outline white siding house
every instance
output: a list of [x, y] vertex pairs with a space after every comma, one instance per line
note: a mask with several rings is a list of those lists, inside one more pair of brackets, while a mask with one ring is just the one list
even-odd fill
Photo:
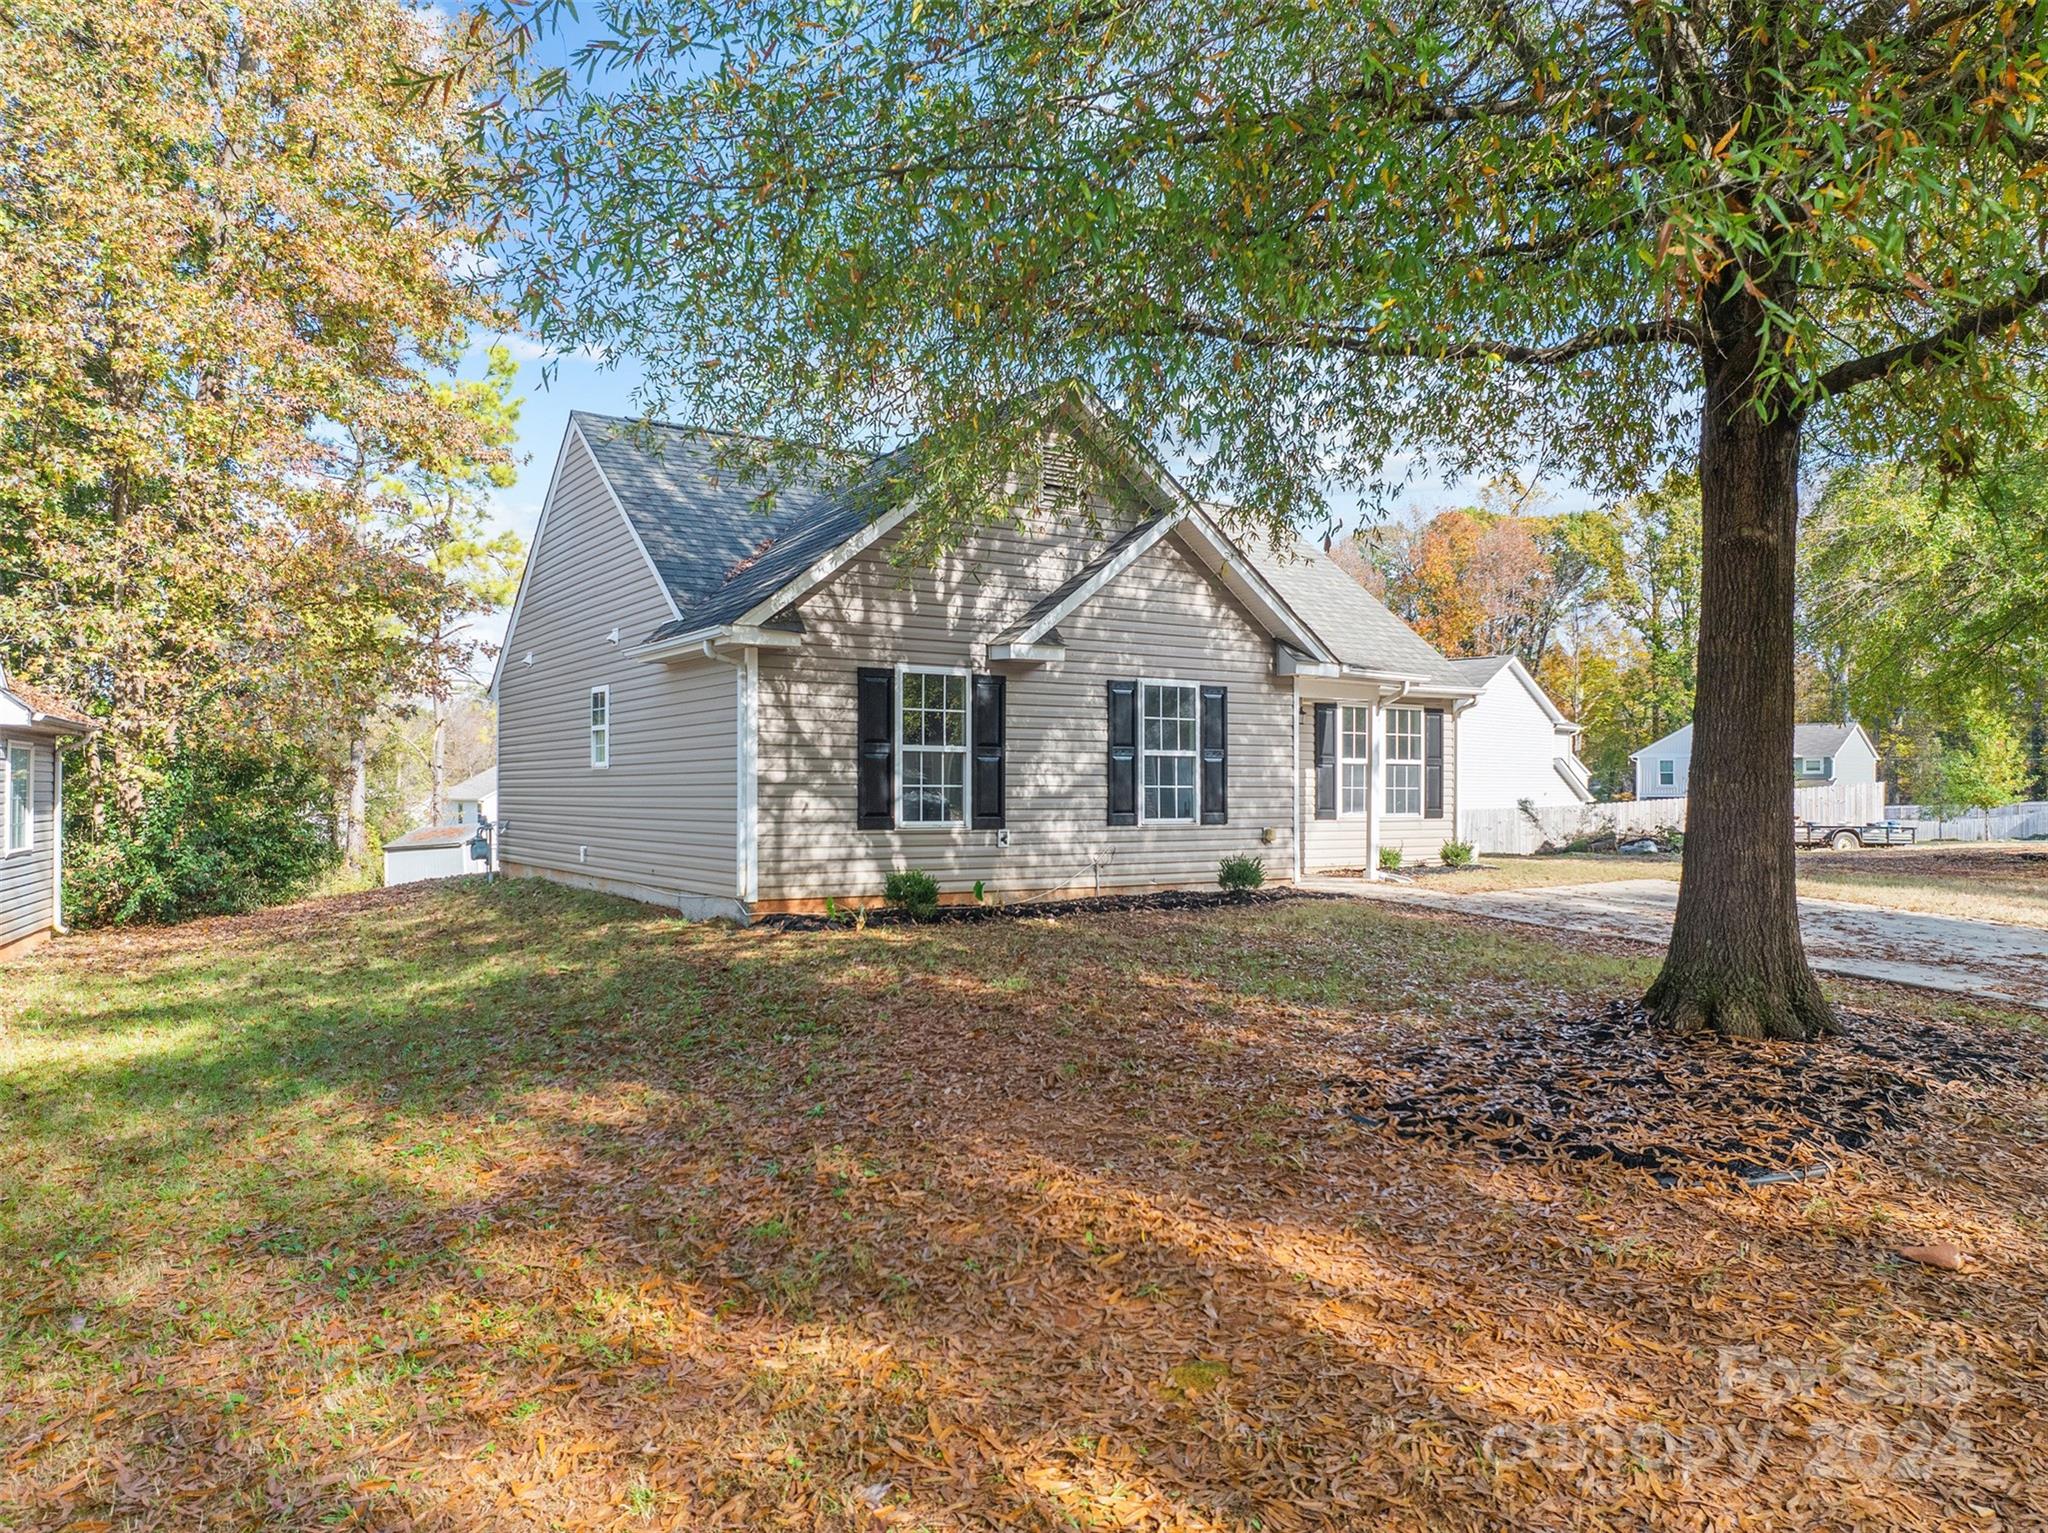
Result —
[[0, 665], [0, 960], [26, 952], [63, 929], [63, 782], [65, 750], [98, 728], [88, 717], [10, 678]]
[[1474, 704], [1460, 715], [1459, 730], [1462, 764], [1458, 804], [1461, 815], [1514, 810], [1524, 804], [1540, 807], [1576, 806], [1594, 800], [1588, 773], [1576, 754], [1579, 727], [1563, 716], [1519, 658], [1512, 655], [1450, 661], [1451, 668], [1480, 690]]
[[[1852, 721], [1836, 724], [1800, 724], [1795, 727], [1791, 768], [1795, 786], [1808, 787], [1877, 783], [1879, 758], [1872, 739], [1860, 724]], [[1692, 727], [1689, 723], [1632, 754], [1636, 799], [1682, 798], [1688, 791]]]
[[444, 794], [444, 822], [451, 825], [476, 826], [481, 819], [495, 824], [497, 817], [497, 769], [493, 765], [449, 787]]

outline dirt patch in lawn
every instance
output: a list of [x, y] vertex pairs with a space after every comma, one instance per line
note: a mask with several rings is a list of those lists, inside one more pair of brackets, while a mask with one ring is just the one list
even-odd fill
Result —
[[[2048, 1309], [2048, 1117], [2038, 1088], [1997, 1076], [1938, 1085], [1820, 1184], [1752, 1189], [1718, 1177], [1660, 1189], [1646, 1174], [1562, 1153], [1504, 1161], [1486, 1145], [1362, 1128], [1331, 1080], [1382, 1075], [1446, 1039], [1505, 1040], [1642, 992], [1654, 953], [1363, 901], [1299, 901], [872, 930], [734, 932], [596, 895], [509, 881], [405, 889], [176, 930], [67, 940], [0, 973], [0, 1516], [4, 1527], [816, 1530], [1224, 1530], [2039, 1525], [2047, 1414], [2040, 1318]], [[1935, 1021], [1932, 1000], [1830, 985], [1879, 1032]], [[2038, 1042], [1959, 1002], [1941, 1014], [1990, 1051]], [[1973, 1259], [1955, 1274], [1901, 1263], [1901, 1245], [1952, 1241]]]
[[1817, 872], [1909, 874], [1934, 879], [1997, 877], [2048, 886], [2048, 848], [1948, 846], [1939, 844], [1925, 847], [1869, 848], [1846, 852], [1817, 851], [1800, 854], [1799, 869]]

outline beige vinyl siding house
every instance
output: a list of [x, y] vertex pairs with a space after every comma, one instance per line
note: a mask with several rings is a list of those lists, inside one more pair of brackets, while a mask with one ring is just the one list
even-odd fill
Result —
[[47, 698], [24, 684], [10, 681], [4, 668], [0, 668], [0, 960], [25, 953], [63, 928], [63, 848], [61, 807], [65, 749], [97, 728], [84, 714]]
[[[575, 422], [571, 422], [513, 613], [498, 670], [498, 854], [501, 870], [536, 874], [708, 913], [736, 913], [738, 699], [743, 671], [723, 658], [656, 666], [632, 658], [630, 650], [676, 610], [634, 536]], [[593, 696], [608, 712], [602, 764], [593, 757]]]
[[[1222, 514], [1196, 504], [1091, 400], [1075, 396], [1048, 420], [1047, 474], [1065, 474], [1077, 450], [1120, 464], [1118, 480], [1086, 506], [1012, 486], [1007, 517], [931, 564], [910, 568], [895, 556], [913, 503], [878, 506], [861, 488], [784, 482], [764, 506], [739, 466], [744, 440], [578, 413], [571, 421], [497, 673], [502, 869], [623, 892], [697, 914], [753, 915], [875, 899], [890, 871], [924, 869], [950, 897], [996, 899], [1214, 884], [1222, 857], [1251, 852], [1280, 883], [1322, 866], [1367, 866], [1382, 834], [1414, 857], [1435, 857], [1456, 815], [1456, 711], [1471, 695], [1430, 648], [1313, 548], [1253, 552], [1224, 534]], [[1364, 706], [1381, 747], [1367, 812], [1340, 817], [1323, 801], [1312, 719], [1339, 696]], [[1395, 804], [1410, 766], [1387, 728], [1430, 717], [1429, 806]]]
[[[919, 866], [955, 890], [982, 883], [1015, 894], [1213, 883], [1219, 858], [1239, 851], [1260, 855], [1283, 874], [1294, 865], [1287, 729], [1292, 689], [1272, 674], [1272, 639], [1173, 539], [1108, 583], [1098, 598], [1059, 624], [1065, 653], [1007, 689], [1006, 823], [1001, 831], [956, 824], [845, 832], [855, 795], [855, 682], [859, 666], [986, 669], [991, 636], [1008, 628], [1039, 593], [1071, 579], [1108, 539], [1042, 514], [1029, 527], [983, 532], [941, 570], [904, 574], [890, 563], [885, 539], [804, 607], [805, 647], [761, 655], [760, 802], [762, 824], [759, 899], [764, 908], [875, 889], [893, 867]], [[1104, 759], [1105, 686], [1115, 677], [1196, 681], [1228, 688], [1231, 799], [1228, 824], [1110, 826]]]

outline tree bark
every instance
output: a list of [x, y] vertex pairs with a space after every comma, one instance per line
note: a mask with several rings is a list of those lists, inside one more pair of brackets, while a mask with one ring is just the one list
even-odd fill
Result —
[[1794, 719], [1794, 592], [1801, 421], [1797, 412], [1759, 409], [1745, 382], [1755, 376], [1753, 353], [1739, 345], [1708, 368], [1700, 439], [1703, 551], [1697, 684], [1681, 888], [1666, 964], [1645, 998], [1651, 1013], [1682, 1031], [1708, 1030], [1743, 1038], [1810, 1039], [1835, 1030], [1832, 1012], [1805, 958], [1797, 920], [1791, 760]]
[[447, 711], [445, 699], [435, 698], [429, 756], [430, 796], [427, 824], [436, 827], [442, 823], [445, 782], [445, 761], [447, 726]]
[[344, 853], [347, 864], [352, 867], [362, 867], [368, 860], [367, 814], [367, 738], [359, 732], [351, 738], [347, 790], [347, 823]]

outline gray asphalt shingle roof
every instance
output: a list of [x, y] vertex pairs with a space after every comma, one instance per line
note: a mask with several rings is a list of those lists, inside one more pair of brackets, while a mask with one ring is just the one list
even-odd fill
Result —
[[[778, 484], [772, 508], [762, 509], [759, 486], [743, 477], [740, 464], [720, 457], [749, 441], [690, 428], [576, 411], [572, 417], [681, 614], [647, 636], [654, 641], [735, 621], [867, 526], [878, 502], [858, 482], [846, 489], [803, 480]], [[1284, 552], [1264, 543], [1240, 547], [1289, 607], [1346, 664], [1464, 691], [1475, 684], [1311, 543], [1296, 538]], [[1054, 607], [1153, 524], [1143, 521], [1123, 534], [1073, 578], [1038, 598], [1023, 624]], [[862, 471], [868, 477], [886, 471], [892, 460], [884, 457]]]
[[1793, 755], [1803, 757], [1826, 757], [1834, 755], [1857, 728], [1853, 723], [1834, 724], [1797, 724], [1794, 731]]
[[[1811, 723], [1795, 725], [1792, 755], [1796, 757], [1828, 757], [1836, 754], [1858, 727], [1852, 723]], [[1656, 751], [1668, 755], [1689, 754], [1693, 727], [1690, 723], [1631, 753], [1631, 759]]]
[[1452, 659], [1446, 662], [1473, 686], [1484, 686], [1510, 664], [1514, 657], [1510, 655]]
[[1475, 684], [1314, 544], [1297, 537], [1278, 549], [1263, 539], [1241, 545], [1257, 569], [1344, 664], [1465, 690]]
[[860, 530], [870, 520], [872, 502], [858, 493], [800, 479], [777, 483], [772, 508], [762, 508], [762, 485], [744, 478], [741, 463], [721, 460], [720, 452], [745, 447], [747, 440], [663, 423], [649, 423], [579, 411], [572, 416], [681, 615], [648, 637], [659, 639], [735, 620]]
[[494, 764], [444, 790], [444, 798], [455, 800], [479, 800], [496, 793], [497, 769]]

